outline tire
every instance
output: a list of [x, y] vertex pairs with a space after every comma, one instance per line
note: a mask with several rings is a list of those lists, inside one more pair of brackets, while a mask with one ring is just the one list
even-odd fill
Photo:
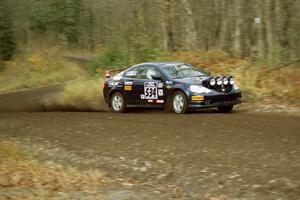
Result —
[[120, 92], [115, 92], [110, 99], [110, 104], [113, 112], [118, 113], [122, 113], [126, 112], [126, 104], [125, 100], [123, 96]]
[[184, 93], [180, 91], [177, 91], [173, 93], [172, 98], [172, 109], [174, 113], [179, 114], [184, 114], [188, 112], [188, 102], [187, 97]]
[[232, 111], [233, 107], [233, 105], [229, 105], [231, 106], [221, 106], [217, 107], [219, 111], [219, 112], [224, 113], [230, 113]]

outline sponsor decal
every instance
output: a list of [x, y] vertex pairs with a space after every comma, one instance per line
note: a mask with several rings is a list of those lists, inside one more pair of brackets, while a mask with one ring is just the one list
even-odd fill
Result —
[[163, 88], [163, 83], [158, 83], [158, 88]]
[[158, 99], [158, 94], [157, 85], [159, 85], [155, 82], [145, 82], [144, 87], [144, 95], [145, 99]]
[[163, 96], [163, 90], [161, 89], [158, 90], [158, 95], [161, 96]]
[[141, 94], [141, 99], [145, 99], [145, 95], [143, 94]]
[[126, 71], [126, 76], [136, 76], [137, 75], [137, 71], [128, 71], [127, 73]]
[[133, 82], [131, 81], [128, 81], [124, 82], [124, 85], [133, 85]]
[[153, 103], [155, 101], [153, 100], [148, 100], [149, 103]]
[[120, 83], [118, 82], [112, 81], [114, 82], [110, 82], [109, 85], [110, 86], [116, 86]]
[[203, 101], [204, 100], [204, 96], [193, 96], [190, 98], [194, 101]]
[[164, 100], [156, 100], [156, 103], [164, 103]]
[[130, 85], [125, 85], [124, 88], [125, 91], [131, 91], [132, 90], [132, 86]]

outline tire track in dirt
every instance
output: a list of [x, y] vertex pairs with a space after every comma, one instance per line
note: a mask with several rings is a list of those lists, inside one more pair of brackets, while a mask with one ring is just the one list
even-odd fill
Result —
[[42, 87], [31, 89], [21, 90], [19, 91], [0, 94], [0, 112], [18, 112], [35, 111], [39, 111], [43, 110], [42, 99], [56, 94], [62, 91], [63, 91], [63, 86], [59, 84], [55, 85], [54, 85]]

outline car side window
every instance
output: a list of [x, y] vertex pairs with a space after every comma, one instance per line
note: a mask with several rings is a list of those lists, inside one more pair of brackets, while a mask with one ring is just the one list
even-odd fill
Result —
[[147, 76], [147, 67], [146, 66], [142, 66], [138, 68], [138, 71], [137, 78], [142, 79], [147, 79], [146, 74]]
[[142, 79], [144, 79], [153, 80], [152, 75], [160, 75], [160, 73], [155, 67], [147, 66], [143, 66], [139, 67], [137, 75], [137, 78]]
[[137, 73], [138, 75], [137, 68], [132, 68], [134, 69], [131, 69], [125, 72], [124, 77], [129, 78], [137, 78]]

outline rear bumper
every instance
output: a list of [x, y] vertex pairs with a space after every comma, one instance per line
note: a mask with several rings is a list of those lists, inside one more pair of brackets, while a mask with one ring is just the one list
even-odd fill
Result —
[[234, 93], [232, 94], [228, 94], [209, 96], [205, 96], [203, 101], [189, 101], [188, 103], [188, 107], [191, 108], [209, 108], [221, 106], [228, 106], [235, 105], [241, 103], [241, 93]]

